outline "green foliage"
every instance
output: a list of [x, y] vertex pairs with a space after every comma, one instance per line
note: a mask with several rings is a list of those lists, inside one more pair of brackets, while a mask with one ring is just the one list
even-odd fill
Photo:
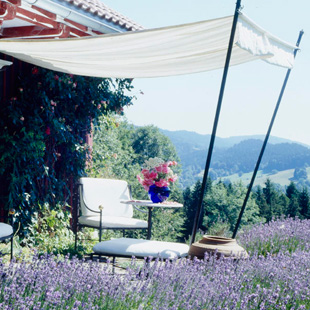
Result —
[[140, 167], [135, 162], [136, 155], [131, 145], [131, 139], [133, 128], [126, 123], [121, 121], [119, 118], [111, 115], [101, 117], [94, 128], [93, 150], [92, 154], [93, 160], [92, 164], [88, 172], [88, 174], [95, 177], [110, 178], [116, 178], [128, 180], [132, 180], [136, 178], [136, 174], [140, 171]]
[[295, 217], [300, 215], [299, 210], [300, 209], [298, 199], [298, 191], [294, 183], [292, 181], [289, 186], [288, 186], [286, 190], [286, 194], [289, 199], [288, 209], [287, 210], [286, 214], [287, 214], [292, 217]]
[[30, 224], [28, 228], [29, 232], [28, 236], [21, 243], [29, 248], [35, 248], [39, 255], [46, 253], [61, 254], [67, 254], [74, 247], [74, 236], [72, 231], [70, 228], [70, 222], [71, 214], [68, 206], [63, 206], [58, 204], [52, 209], [48, 203], [39, 206], [38, 210], [33, 213]]
[[286, 211], [287, 199], [283, 199], [283, 195], [276, 189], [275, 184], [270, 181], [270, 179], [267, 179], [265, 183], [265, 188], [263, 188], [263, 192], [266, 203], [267, 209], [262, 212], [263, 216], [265, 217], [267, 221], [270, 221], [272, 218], [281, 216]]
[[69, 201], [71, 193], [69, 186], [84, 174], [85, 164], [90, 156], [89, 148], [86, 142], [87, 136], [91, 131], [92, 122], [96, 123], [98, 117], [111, 111], [115, 113], [122, 113], [123, 106], [130, 104], [132, 98], [124, 95], [125, 91], [132, 89], [129, 80], [121, 80], [101, 79], [63, 74], [41, 69], [33, 68], [28, 77], [24, 71], [16, 86], [16, 96], [1, 106], [0, 116], [0, 125], [3, 129], [0, 134], [0, 172], [1, 182], [7, 185], [7, 192], [1, 199], [7, 209], [12, 208], [17, 210], [18, 221], [22, 228], [20, 232], [26, 236], [28, 232], [27, 227], [31, 220], [34, 213], [38, 211], [37, 206], [47, 203], [54, 208], [58, 203], [64, 204]]
[[147, 159], [152, 158], [159, 157], [165, 161], [174, 160], [179, 161], [175, 148], [170, 139], [161, 133], [158, 128], [152, 125], [148, 125], [150, 126], [138, 127], [135, 131], [132, 137], [132, 146], [137, 156], [136, 162], [142, 165]]
[[309, 193], [307, 189], [308, 188], [303, 188], [299, 195], [298, 200], [300, 208], [300, 214], [303, 219], [309, 219], [310, 217], [310, 200]]
[[[208, 230], [216, 223], [220, 221], [229, 224], [230, 231], [232, 231], [237, 221], [246, 193], [247, 189], [243, 186], [241, 182], [230, 185], [226, 185], [222, 182], [218, 182], [212, 186], [211, 190], [206, 194], [205, 201], [206, 207], [203, 224]], [[248, 202], [241, 221], [241, 226], [260, 222], [261, 220], [258, 207], [252, 195], [250, 195]]]
[[[221, 182], [215, 183], [210, 180], [209, 178], [203, 200], [203, 206], [202, 215], [198, 224], [199, 229], [209, 234], [227, 236], [231, 233], [237, 220], [247, 189], [243, 186], [241, 182], [227, 185]], [[192, 233], [193, 223], [198, 205], [201, 189], [201, 183], [198, 181], [192, 189], [188, 188], [184, 191], [184, 207], [185, 219], [183, 227], [183, 231], [185, 238], [188, 238], [191, 233]], [[259, 209], [254, 199], [251, 195], [248, 201], [247, 206], [242, 218], [241, 225], [242, 226], [260, 222], [262, 219], [259, 215]]]
[[40, 256], [46, 253], [65, 256], [65, 255], [82, 257], [81, 254], [87, 252], [91, 252], [93, 243], [89, 241], [91, 238], [92, 230], [86, 230], [78, 233], [80, 241], [76, 250], [74, 242], [75, 239], [73, 231], [70, 227], [71, 213], [70, 207], [59, 204], [55, 206], [50, 206], [47, 202], [42, 205], [39, 205], [37, 209], [32, 215], [31, 222], [28, 226], [28, 233], [26, 238], [20, 239], [17, 237], [18, 240], [14, 256], [18, 259], [24, 259], [33, 255], [34, 253]]
[[299, 190], [294, 182], [291, 182], [289, 186], [286, 189], [285, 193], [277, 188], [275, 184], [270, 181], [268, 178], [263, 189], [259, 186], [255, 189], [254, 194], [257, 205], [258, 204], [260, 211], [260, 215], [265, 218], [267, 222], [271, 221], [272, 219], [281, 217], [283, 215], [293, 217], [298, 217], [302, 219], [306, 219], [310, 218], [309, 210], [310, 202], [308, 189], [304, 187], [303, 189]]
[[[183, 232], [184, 236], [186, 239], [192, 234], [194, 219], [195, 219], [196, 211], [198, 207], [200, 194], [201, 192], [201, 182], [197, 181], [194, 186], [193, 189], [187, 188], [185, 189], [183, 193], [184, 201], [184, 212], [185, 218], [183, 228]], [[202, 217], [200, 217], [200, 222], [198, 223], [198, 227], [202, 227]], [[211, 180], [208, 181], [211, 182]]]

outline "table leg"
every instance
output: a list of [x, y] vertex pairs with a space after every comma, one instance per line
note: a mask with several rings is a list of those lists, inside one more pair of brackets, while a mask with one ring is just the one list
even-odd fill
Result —
[[151, 238], [152, 222], [152, 213], [153, 207], [148, 207], [148, 230], [147, 239], [150, 240]]

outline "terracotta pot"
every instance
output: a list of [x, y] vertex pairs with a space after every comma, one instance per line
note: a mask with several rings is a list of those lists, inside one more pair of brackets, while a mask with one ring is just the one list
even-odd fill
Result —
[[198, 259], [202, 259], [205, 257], [205, 253], [214, 254], [216, 253], [217, 256], [231, 257], [238, 258], [247, 258], [248, 254], [245, 249], [237, 244], [236, 239], [222, 237], [216, 236], [204, 235], [201, 240], [192, 244], [189, 251], [189, 256], [192, 258], [197, 257]]

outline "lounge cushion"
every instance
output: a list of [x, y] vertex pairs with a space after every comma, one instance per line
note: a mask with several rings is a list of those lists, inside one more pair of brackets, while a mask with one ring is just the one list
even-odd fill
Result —
[[4, 223], [0, 223], [0, 239], [4, 239], [5, 237], [9, 237], [13, 234], [13, 230], [12, 226]]
[[131, 256], [140, 257], [150, 257], [168, 259], [172, 259], [176, 258], [185, 257], [188, 255], [189, 247], [187, 244], [159, 241], [151, 240], [147, 240], [128, 238], [120, 238], [116, 239], [112, 239], [108, 241], [103, 241], [98, 243], [93, 247], [93, 251], [97, 254], [101, 254], [115, 256], [124, 256], [133, 257]]
[[[134, 218], [123, 217], [117, 216], [103, 216], [102, 221], [102, 228], [128, 228], [133, 228], [137, 229], [146, 228], [148, 227], [148, 223], [146, 221]], [[79, 223], [83, 225], [86, 225], [99, 228], [100, 218], [99, 216], [83, 216], [79, 217]]]

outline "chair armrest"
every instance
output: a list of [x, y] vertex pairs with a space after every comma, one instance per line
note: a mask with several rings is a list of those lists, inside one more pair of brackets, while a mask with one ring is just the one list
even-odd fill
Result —
[[135, 205], [133, 203], [133, 207], [140, 212], [144, 213], [148, 213], [148, 211], [146, 210], [142, 210]]
[[[132, 204], [134, 208], [140, 212], [144, 213], [148, 213], [148, 211], [144, 210], [142, 210], [136, 206], [137, 205]], [[129, 183], [128, 186], [130, 200], [132, 200], [132, 193], [131, 186]]]
[[10, 209], [8, 213], [9, 213], [10, 217], [10, 224], [13, 228], [14, 222], [14, 218], [15, 210], [14, 209]]
[[92, 210], [94, 209], [89, 208], [85, 202], [84, 198], [83, 189], [83, 184], [79, 183], [78, 185], [81, 187], [81, 195], [79, 196], [83, 196], [79, 198], [82, 199], [85, 207], [87, 207], [85, 208], [92, 212], [100, 214], [102, 211]]

